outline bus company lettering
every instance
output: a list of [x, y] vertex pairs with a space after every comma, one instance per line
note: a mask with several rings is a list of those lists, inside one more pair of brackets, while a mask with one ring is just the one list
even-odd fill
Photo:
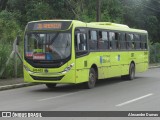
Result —
[[101, 64], [104, 63], [110, 62], [110, 56], [100, 56], [100, 62]]

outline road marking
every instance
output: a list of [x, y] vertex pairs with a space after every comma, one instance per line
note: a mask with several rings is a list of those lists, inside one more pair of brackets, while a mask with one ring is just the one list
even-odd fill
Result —
[[130, 100], [120, 104], [116, 105], [117, 107], [121, 107], [122, 106], [136, 101], [142, 99], [153, 95], [153, 93], [152, 93], [145, 95], [131, 100]]
[[59, 98], [71, 95], [76, 94], [80, 92], [83, 92], [81, 91], [77, 91], [79, 92], [68, 93], [70, 94], [65, 94], [58, 96], [52, 97], [41, 99], [37, 100], [39, 101], [43, 101], [53, 99]]

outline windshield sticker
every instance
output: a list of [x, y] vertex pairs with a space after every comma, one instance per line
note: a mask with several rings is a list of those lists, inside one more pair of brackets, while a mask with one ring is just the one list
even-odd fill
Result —
[[26, 52], [26, 57], [33, 57], [33, 52]]
[[38, 54], [33, 54], [33, 59], [36, 60], [45, 60], [45, 54], [41, 53], [36, 53]]
[[46, 53], [46, 59], [49, 60], [53, 60], [53, 57], [51, 53]]

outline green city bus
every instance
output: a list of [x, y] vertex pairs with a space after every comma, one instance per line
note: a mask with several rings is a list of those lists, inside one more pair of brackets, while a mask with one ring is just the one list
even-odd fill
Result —
[[39, 21], [33, 21], [28, 23], [25, 30], [24, 45], [24, 79], [26, 82], [39, 83], [44, 83], [48, 88], [52, 88], [56, 86], [56, 84], [74, 84], [83, 83], [86, 88], [93, 88], [97, 80], [119, 76], [123, 79], [131, 80], [135, 78], [135, 72], [145, 72], [148, 68], [148, 35], [147, 31], [143, 30], [129, 28], [127, 25], [118, 24], [109, 22], [93, 22], [87, 23], [75, 20], [41, 20]]

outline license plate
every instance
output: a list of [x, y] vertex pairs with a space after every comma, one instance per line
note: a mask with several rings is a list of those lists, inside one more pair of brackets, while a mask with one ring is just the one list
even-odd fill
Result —
[[41, 68], [35, 68], [34, 67], [33, 72], [43, 72], [43, 69]]

